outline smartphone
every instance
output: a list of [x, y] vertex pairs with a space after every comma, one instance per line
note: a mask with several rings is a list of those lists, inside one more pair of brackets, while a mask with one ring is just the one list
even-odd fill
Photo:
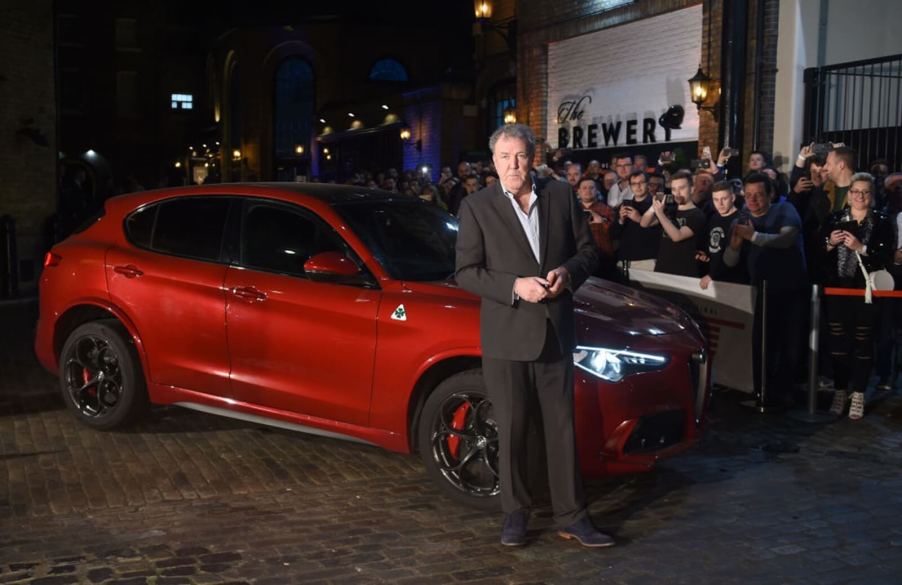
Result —
[[591, 212], [587, 210], [583, 210], [584, 215], [585, 214], [587, 221], [591, 221], [592, 217], [592, 216]]
[[711, 150], [709, 146], [704, 146], [702, 150], [702, 159], [705, 160], [710, 160], [713, 158], [711, 152]]
[[857, 236], [859, 226], [857, 222], [853, 221], [843, 221], [839, 222], [835, 225], [835, 229], [845, 231]]

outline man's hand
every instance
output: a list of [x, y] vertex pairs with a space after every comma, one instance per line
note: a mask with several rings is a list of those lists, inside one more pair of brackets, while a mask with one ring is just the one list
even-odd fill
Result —
[[621, 224], [626, 220], [624, 219], [629, 219], [638, 224], [641, 220], [641, 215], [635, 208], [630, 205], [621, 205], [619, 211], [619, 215]]
[[548, 280], [537, 277], [520, 277], [515, 280], [514, 287], [514, 293], [521, 299], [533, 303], [537, 303], [550, 296], [549, 291], [550, 284]]
[[663, 198], [659, 198], [655, 197], [652, 201], [652, 208], [655, 214], [659, 219], [665, 215], [665, 202]]
[[700, 281], [699, 285], [702, 290], [707, 290], [709, 286], [712, 281], [712, 279], [710, 276], [706, 275], [700, 279]]
[[747, 240], [751, 240], [755, 233], [754, 227], [750, 224], [745, 224], [737, 223], [733, 228], [732, 237], [737, 237], [741, 239]]
[[814, 186], [813, 182], [809, 178], [803, 177], [797, 181], [793, 191], [798, 194], [811, 190]]
[[595, 212], [591, 210], [585, 209], [590, 214], [589, 223], [592, 224], [601, 224], [605, 222], [606, 218]]
[[549, 298], [555, 298], [563, 291], [570, 281], [570, 275], [566, 268], [562, 266], [549, 271], [549, 272], [546, 278], [549, 287], [547, 291]]
[[743, 239], [737, 232], [736, 228], [741, 225], [746, 225], [737, 223], [733, 227], [731, 233], [729, 246], [734, 250], [739, 250], [742, 245]]

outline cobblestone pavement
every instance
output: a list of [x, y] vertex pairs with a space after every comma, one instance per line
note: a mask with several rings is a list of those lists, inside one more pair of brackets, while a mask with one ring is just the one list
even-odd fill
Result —
[[290, 433], [174, 408], [159, 409], [129, 432], [95, 432], [76, 423], [64, 409], [53, 378], [37, 365], [30, 347], [35, 308], [31, 303], [0, 305], [0, 584], [31, 584], [326, 583], [699, 583], [902, 584], [902, 397], [894, 393], [856, 423], [844, 420], [826, 425], [801, 424], [781, 415], [758, 415], [741, 408], [732, 395], [718, 395], [704, 440], [690, 452], [661, 464], [655, 473], [589, 482], [590, 513], [598, 525], [618, 538], [617, 548], [589, 551], [554, 535], [547, 506], [534, 515], [528, 547], [511, 551], [498, 544], [500, 517], [460, 507], [440, 495], [427, 479], [417, 458], [345, 442]]

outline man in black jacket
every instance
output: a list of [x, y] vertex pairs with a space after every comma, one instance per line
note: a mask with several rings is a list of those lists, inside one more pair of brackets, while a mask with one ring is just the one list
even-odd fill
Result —
[[481, 297], [481, 339], [484, 377], [498, 427], [499, 443], [499, 477], [504, 520], [501, 543], [512, 547], [525, 544], [530, 502], [523, 463], [531, 402], [538, 402], [544, 425], [550, 489], [555, 518], [563, 538], [575, 538], [585, 546], [611, 546], [614, 541], [594, 528], [587, 514], [575, 446], [573, 406], [573, 376], [572, 351], [575, 345], [572, 292], [595, 270], [598, 259], [588, 226], [567, 183], [552, 180], [539, 185], [533, 183], [529, 172], [535, 151], [535, 137], [528, 125], [510, 124], [497, 129], [488, 142], [500, 181], [464, 199], [459, 212], [460, 221], [456, 252], [456, 280], [461, 287]]

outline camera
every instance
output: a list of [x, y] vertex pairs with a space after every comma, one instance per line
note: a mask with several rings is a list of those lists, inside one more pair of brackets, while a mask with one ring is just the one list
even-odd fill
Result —
[[821, 166], [825, 164], [828, 153], [832, 150], [832, 145], [828, 143], [818, 143], [812, 142], [810, 146], [812, 160], [817, 164]]
[[690, 162], [690, 167], [693, 172], [696, 172], [700, 170], [708, 170], [711, 160], [703, 158], [704, 159], [692, 159]]

